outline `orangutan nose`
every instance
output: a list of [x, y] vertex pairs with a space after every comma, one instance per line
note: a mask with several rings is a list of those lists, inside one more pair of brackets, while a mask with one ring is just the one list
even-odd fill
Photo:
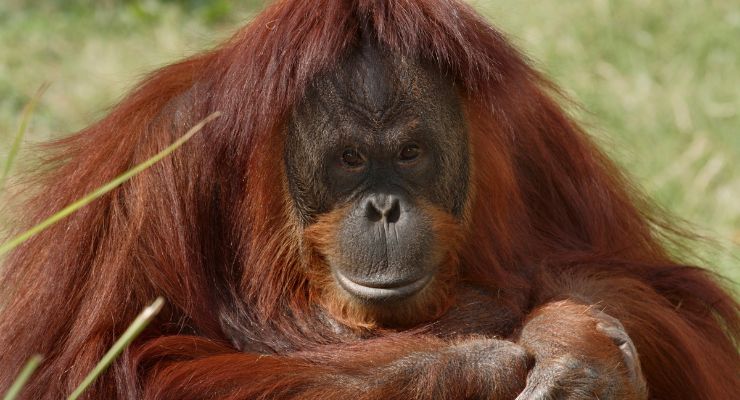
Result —
[[396, 223], [400, 219], [401, 213], [401, 201], [399, 197], [394, 195], [379, 194], [375, 194], [368, 197], [365, 204], [365, 214], [368, 220], [375, 222]]

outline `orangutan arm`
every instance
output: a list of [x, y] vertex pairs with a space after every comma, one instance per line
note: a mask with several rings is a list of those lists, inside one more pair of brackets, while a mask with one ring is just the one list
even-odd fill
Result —
[[511, 399], [524, 388], [528, 359], [524, 350], [512, 342], [482, 338], [474, 338], [449, 344], [433, 337], [404, 335], [399, 337], [367, 340], [348, 346], [331, 346], [318, 351], [297, 353], [287, 356], [238, 353], [200, 338], [178, 336], [159, 339], [145, 346], [142, 355], [153, 368], [148, 368], [143, 397], [147, 399], [290, 399], [462, 399], [466, 398]]

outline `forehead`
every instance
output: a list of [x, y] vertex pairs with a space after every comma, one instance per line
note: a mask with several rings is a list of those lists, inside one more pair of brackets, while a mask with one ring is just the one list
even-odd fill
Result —
[[350, 53], [337, 69], [317, 79], [309, 90], [303, 103], [297, 108], [297, 115], [322, 120], [324, 124], [353, 129], [359, 127], [386, 133], [400, 127], [411, 129], [432, 126], [458, 119], [459, 105], [453, 83], [440, 72], [424, 63], [391, 54], [371, 44], [366, 43]]

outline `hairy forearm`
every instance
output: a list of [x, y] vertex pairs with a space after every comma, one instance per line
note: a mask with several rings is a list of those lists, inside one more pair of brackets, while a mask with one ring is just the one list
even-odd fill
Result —
[[[177, 398], [200, 399], [212, 398], [239, 399], [269, 398], [332, 399], [380, 399], [395, 398], [418, 399], [483, 397], [497, 399], [511, 399], [523, 388], [526, 375], [527, 359], [525, 352], [513, 343], [493, 339], [475, 338], [449, 343], [430, 336], [400, 335], [396, 337], [365, 341], [347, 347], [332, 346], [309, 352], [302, 352], [284, 356], [226, 352], [217, 355], [204, 350], [199, 358], [181, 359], [172, 351], [182, 338], [172, 338], [155, 345], [149, 345], [145, 357], [158, 359], [145, 384], [144, 397], [148, 399], [173, 399]], [[192, 343], [197, 347], [204, 348], [203, 344]]]

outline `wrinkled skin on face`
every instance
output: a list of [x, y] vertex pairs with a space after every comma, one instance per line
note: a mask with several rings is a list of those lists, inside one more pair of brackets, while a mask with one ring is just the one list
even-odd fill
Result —
[[300, 220], [309, 229], [316, 221], [329, 214], [335, 213], [331, 251], [323, 253], [334, 281], [354, 299], [370, 304], [389, 304], [413, 297], [433, 280], [447, 256], [440, 245], [446, 238], [439, 228], [439, 215], [461, 225], [469, 187], [469, 149], [461, 103], [453, 83], [442, 73], [420, 62], [386, 54], [367, 42], [351, 54], [338, 68], [315, 82], [291, 118], [285, 149], [285, 163], [290, 193]]

